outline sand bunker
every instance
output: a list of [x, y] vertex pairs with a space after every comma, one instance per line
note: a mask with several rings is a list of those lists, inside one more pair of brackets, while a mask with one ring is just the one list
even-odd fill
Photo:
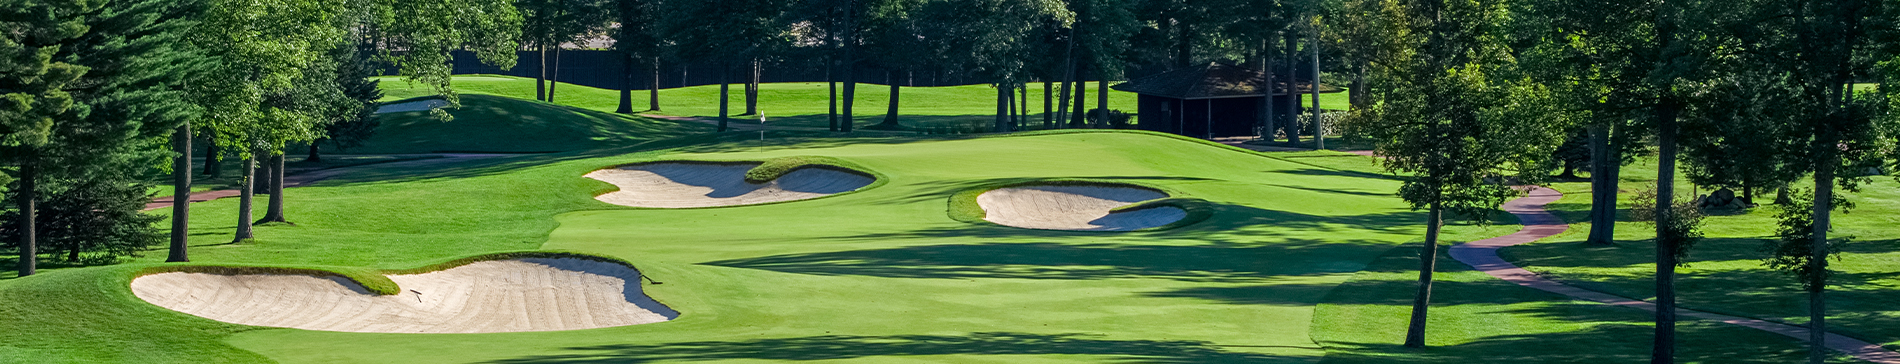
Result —
[[861, 174], [825, 168], [800, 168], [767, 183], [750, 183], [744, 180], [745, 173], [760, 164], [650, 163], [596, 171], [585, 176], [616, 185], [621, 190], [596, 197], [601, 201], [626, 206], [662, 208], [683, 208], [745, 205], [808, 199], [856, 190], [872, 183], [875, 179]]
[[422, 100], [384, 105], [376, 109], [375, 114], [381, 114], [402, 112], [425, 111], [440, 107], [448, 106], [448, 102], [440, 99], [431, 99], [427, 100]]
[[388, 276], [402, 288], [401, 295], [375, 296], [347, 278], [298, 275], [226, 275], [195, 273], [163, 273], [139, 277], [130, 284], [134, 294], [147, 302], [173, 310], [228, 323], [329, 331], [392, 333], [482, 333], [571, 330], [643, 324], [671, 320], [679, 313], [643, 295], [636, 270], [620, 264], [572, 258], [530, 258], [513, 260], [484, 261], [437, 272]]
[[1057, 230], [1105, 231], [1128, 231], [1163, 226], [1185, 218], [1188, 212], [1176, 207], [1158, 207], [1110, 214], [1112, 209], [1139, 202], [1170, 197], [1165, 193], [1145, 188], [1100, 186], [1030, 186], [995, 189], [977, 196], [978, 205], [985, 211], [985, 219], [998, 224], [1023, 228]]

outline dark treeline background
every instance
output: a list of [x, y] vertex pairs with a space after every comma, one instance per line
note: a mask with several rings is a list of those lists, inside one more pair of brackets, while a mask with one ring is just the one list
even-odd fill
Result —
[[[557, 60], [551, 53], [546, 64], [550, 77], [559, 82], [606, 89], [620, 89], [624, 79], [621, 75], [626, 58], [617, 52], [602, 50], [563, 50]], [[995, 81], [984, 76], [937, 70], [893, 71], [873, 66], [859, 66], [856, 71], [856, 79], [863, 83], [884, 84], [894, 82], [907, 87], [928, 87], [991, 84]], [[823, 82], [827, 80], [822, 57], [796, 57], [764, 63], [760, 83]], [[483, 64], [469, 51], [453, 51], [453, 73], [458, 75], [489, 74], [534, 78], [543, 66], [539, 61], [540, 53], [531, 51], [519, 51], [515, 67], [509, 69]], [[719, 84], [719, 66], [666, 60], [661, 62], [660, 87], [669, 88], [714, 85]], [[1111, 78], [1110, 82], [1142, 77], [1170, 70], [1169, 65], [1127, 65], [1125, 77]], [[646, 90], [650, 74], [644, 74], [648, 68], [642, 64], [633, 90]], [[733, 82], [744, 80], [746, 70], [741, 67], [731, 69]], [[382, 75], [400, 75], [393, 65], [383, 65]], [[1049, 83], [1056, 80], [1037, 80]], [[1304, 69], [1311, 69], [1306, 65], [1300, 65]]]

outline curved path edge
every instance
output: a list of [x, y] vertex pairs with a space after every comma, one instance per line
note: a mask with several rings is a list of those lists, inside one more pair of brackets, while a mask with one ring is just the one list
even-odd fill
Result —
[[[1457, 245], [1449, 249], [1451, 257], [1491, 276], [1523, 286], [1588, 301], [1649, 311], [1656, 311], [1655, 303], [1637, 300], [1563, 284], [1542, 277], [1502, 259], [1497, 253], [1500, 248], [1528, 243], [1564, 232], [1568, 227], [1562, 219], [1547, 211], [1544, 206], [1564, 196], [1560, 192], [1544, 187], [1532, 187], [1527, 196], [1505, 203], [1504, 210], [1520, 218], [1524, 229], [1509, 235]], [[1805, 327], [1762, 320], [1678, 308], [1678, 315], [1747, 327], [1787, 336], [1806, 342], [1810, 331]], [[1900, 364], [1900, 354], [1869, 342], [1829, 332], [1825, 346], [1865, 361], [1886, 364]]]

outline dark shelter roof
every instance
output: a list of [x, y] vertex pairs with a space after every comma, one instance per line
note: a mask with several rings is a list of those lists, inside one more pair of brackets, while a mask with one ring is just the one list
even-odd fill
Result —
[[[1131, 80], [1111, 87], [1116, 90], [1141, 94], [1180, 99], [1200, 99], [1257, 96], [1264, 96], [1266, 74], [1242, 67], [1211, 63], [1204, 66], [1179, 69]], [[1301, 82], [1294, 85], [1296, 93], [1312, 93], [1312, 82]], [[1282, 78], [1274, 90], [1274, 96], [1287, 95], [1288, 83]], [[1344, 91], [1337, 87], [1320, 84], [1320, 93], [1336, 93]]]

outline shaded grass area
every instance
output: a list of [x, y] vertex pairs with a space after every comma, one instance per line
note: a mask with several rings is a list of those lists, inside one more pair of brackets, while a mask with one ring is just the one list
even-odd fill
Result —
[[[1749, 210], [1717, 213], [1705, 220], [1704, 231], [1709, 237], [1696, 245], [1688, 260], [1689, 266], [1678, 270], [1679, 303], [1686, 308], [1799, 324], [1807, 323], [1807, 297], [1792, 276], [1764, 268], [1762, 245], [1774, 240], [1777, 206], [1767, 205]], [[1842, 247], [1841, 259], [1829, 261], [1835, 271], [1828, 294], [1829, 330], [1881, 344], [1890, 349], [1900, 349], [1900, 307], [1893, 304], [1900, 301], [1900, 228], [1900, 183], [1881, 177], [1860, 193], [1843, 194], [1861, 207], [1850, 213], [1835, 213], [1833, 237], [1852, 236], [1855, 241]], [[1505, 257], [1533, 271], [1578, 286], [1639, 299], [1653, 298], [1654, 228], [1647, 224], [1626, 221], [1632, 196], [1655, 178], [1655, 163], [1648, 161], [1624, 168], [1616, 247], [1593, 247], [1582, 244], [1592, 227], [1588, 223], [1590, 185], [1586, 182], [1557, 183], [1554, 187], [1567, 195], [1550, 208], [1568, 221], [1577, 221], [1567, 233], [1533, 244], [1504, 250]], [[1756, 202], [1772, 202], [1773, 190], [1760, 192]], [[1691, 187], [1683, 180], [1677, 190], [1687, 193]]]
[[[622, 115], [587, 109], [474, 93], [462, 97], [463, 108], [449, 111], [455, 119], [445, 122], [432, 117], [427, 110], [376, 115], [380, 124], [375, 134], [361, 146], [348, 149], [347, 153], [368, 154], [469, 152], [542, 153], [596, 149], [671, 138], [712, 131], [712, 127], [701, 124]], [[325, 151], [336, 152], [325, 144]]]
[[[909, 129], [942, 130], [955, 127], [986, 126], [993, 122], [996, 112], [996, 90], [987, 84], [937, 87], [901, 87], [899, 124]], [[829, 124], [829, 89], [826, 83], [768, 83], [761, 86], [760, 107], [769, 125], [825, 127]], [[634, 111], [676, 116], [717, 117], [718, 85], [683, 87], [661, 89], [661, 111], [647, 111], [646, 90], [635, 90]], [[495, 95], [527, 100], [534, 100], [534, 79], [501, 75], [461, 75], [451, 81], [458, 92], [470, 95]], [[556, 104], [604, 112], [617, 111], [620, 91], [569, 84], [559, 84], [555, 93]], [[854, 107], [855, 126], [863, 128], [884, 122], [890, 100], [888, 86], [870, 83], [860, 83]], [[381, 77], [386, 102], [433, 95], [433, 90], [405, 82], [399, 77]], [[1040, 128], [1044, 112], [1042, 83], [1032, 83], [1027, 85], [1029, 100], [1026, 111], [1033, 127]], [[745, 112], [743, 88], [736, 83], [728, 97], [734, 122], [759, 123], [758, 115], [736, 116]], [[1110, 90], [1110, 109], [1136, 113], [1137, 94]], [[1320, 95], [1321, 104], [1324, 109], [1343, 110], [1349, 107], [1346, 93]], [[1097, 107], [1096, 84], [1091, 82], [1086, 101], [1090, 110]]]
[[[1507, 362], [1574, 363], [1647, 362], [1653, 330], [1649, 312], [1575, 300], [1498, 280], [1441, 254], [1427, 329], [1428, 348], [1416, 349], [1401, 347], [1417, 285], [1418, 249], [1413, 246], [1393, 249], [1330, 294], [1317, 310], [1315, 322], [1323, 322], [1313, 337], [1330, 351], [1323, 363], [1498, 363]], [[1806, 347], [1788, 337], [1743, 327], [1706, 321], [1682, 321], [1678, 327], [1677, 361], [1687, 363], [1787, 363], [1804, 361]], [[1856, 362], [1842, 354], [1829, 362]]]

